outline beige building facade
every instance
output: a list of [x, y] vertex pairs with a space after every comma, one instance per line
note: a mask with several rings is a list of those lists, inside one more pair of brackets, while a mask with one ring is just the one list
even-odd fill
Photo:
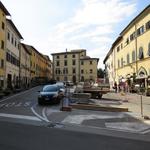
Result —
[[45, 76], [49, 79], [47, 80], [51, 80], [53, 77], [53, 72], [52, 65], [53, 67], [52, 62], [49, 57], [50, 56], [45, 55], [44, 56], [46, 60], [46, 72]]
[[[148, 89], [150, 85], [149, 81], [150, 79], [150, 31], [150, 5], [149, 5], [135, 18], [131, 21], [127, 27], [122, 31], [117, 39], [113, 44], [111, 48], [104, 61], [106, 67], [106, 71], [108, 75], [109, 80], [114, 86], [114, 82], [117, 82], [118, 86], [120, 84], [124, 84], [124, 83], [131, 88], [133, 85], [138, 84], [148, 90]], [[114, 64], [110, 66], [112, 71], [113, 69], [113, 75], [110, 74], [108, 64]]]
[[45, 82], [51, 79], [52, 75], [52, 66], [51, 61], [49, 57], [50, 56], [46, 56], [42, 54], [32, 46], [30, 45], [24, 44], [27, 49], [30, 53], [30, 77], [32, 84], [36, 84], [36, 81], [38, 84], [38, 82], [40, 83]]
[[25, 87], [25, 88], [29, 87], [31, 79], [30, 65], [31, 57], [31, 52], [27, 49], [25, 44], [21, 43], [20, 54], [20, 83], [21, 87]]
[[[54, 53], [52, 54], [53, 58], [53, 78], [57, 80], [58, 81], [71, 81], [75, 83], [82, 81], [89, 80], [93, 80], [94, 82], [97, 77], [97, 68], [98, 60], [97, 58], [95, 63], [95, 58], [91, 58], [86, 56], [86, 50], [84, 49], [79, 49], [77, 50], [73, 50], [60, 53]], [[91, 64], [91, 68], [90, 68], [89, 67], [90, 62], [94, 62]], [[93, 70], [91, 71], [90, 69], [91, 69]]]
[[6, 84], [7, 88], [11, 88], [18, 87], [19, 85], [19, 75], [20, 59], [20, 42], [22, 38], [23, 40], [23, 38], [16, 27], [12, 21], [13, 20], [7, 19], [7, 29], [6, 33], [7, 37], [6, 44]]
[[5, 52], [6, 48], [6, 16], [10, 16], [10, 14], [3, 4], [2, 3], [0, 0], [0, 88], [5, 88], [6, 86], [5, 80], [6, 80], [5, 74], [6, 64], [6, 50]]

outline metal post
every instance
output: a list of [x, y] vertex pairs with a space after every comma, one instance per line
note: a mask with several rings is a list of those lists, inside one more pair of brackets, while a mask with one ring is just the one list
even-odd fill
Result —
[[143, 118], [143, 103], [142, 94], [141, 97], [141, 115]]

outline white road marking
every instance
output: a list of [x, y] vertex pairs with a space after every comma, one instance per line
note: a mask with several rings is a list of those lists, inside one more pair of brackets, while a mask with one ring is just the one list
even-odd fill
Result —
[[141, 133], [143, 134], [150, 133], [150, 129], [142, 132]]
[[28, 101], [24, 103], [22, 102], [12, 102], [4, 103], [0, 104], [0, 108], [3, 107], [9, 108], [12, 107], [21, 107], [21, 106], [25, 107], [29, 107], [32, 103], [31, 101]]
[[5, 103], [5, 107], [8, 107], [6, 108], [11, 107], [15, 105], [15, 102], [11, 102], [13, 103]]
[[43, 108], [42, 113], [43, 116], [47, 122], [50, 122], [47, 117], [46, 114], [46, 108]]
[[4, 117], [18, 119], [23, 119], [35, 121], [40, 121], [42, 120], [34, 116], [30, 116], [20, 115], [10, 114], [0, 113], [0, 117]]
[[103, 119], [118, 118], [122, 118], [125, 116], [122, 114], [114, 116], [108, 115], [97, 115], [93, 114], [91, 115], [70, 115], [65, 118], [62, 122], [63, 123], [77, 124], [81, 124], [84, 120], [99, 119]]
[[135, 132], [140, 133], [138, 132], [142, 133], [146, 130], [150, 129], [150, 126], [143, 123], [137, 122], [110, 122], [108, 123], [109, 122], [105, 123], [106, 127], [109, 128], [117, 129], [118, 131], [118, 129], [121, 130], [125, 130], [131, 132]]
[[61, 112], [60, 110], [52, 108], [51, 108], [47, 110], [47, 114], [48, 116], [52, 114], [52, 113], [56, 113]]
[[[33, 107], [32, 105], [31, 110], [35, 116], [36, 116], [42, 120], [48, 122], [50, 121], [48, 119], [43, 117], [37, 113], [34, 109], [34, 105]], [[35, 107], [37, 105], [36, 103]]]
[[21, 107], [22, 106], [22, 102], [20, 102], [16, 105], [14, 106], [16, 107]]
[[25, 102], [24, 106], [27, 107], [28, 107], [33, 103], [30, 101], [26, 101], [28, 102]]

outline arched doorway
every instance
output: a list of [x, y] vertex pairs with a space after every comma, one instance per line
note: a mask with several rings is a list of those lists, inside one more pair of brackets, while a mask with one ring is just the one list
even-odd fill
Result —
[[[146, 69], [144, 67], [140, 67], [140, 70], [139, 68], [138, 73], [136, 79], [136, 84], [138, 84], [140, 88], [141, 89], [147, 89], [147, 78], [148, 78]], [[144, 92], [146, 90], [142, 91]]]

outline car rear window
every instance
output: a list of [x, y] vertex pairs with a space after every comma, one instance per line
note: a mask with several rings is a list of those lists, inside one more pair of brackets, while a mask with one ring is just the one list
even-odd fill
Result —
[[58, 91], [58, 87], [56, 86], [45, 86], [43, 89], [44, 92], [54, 92]]

